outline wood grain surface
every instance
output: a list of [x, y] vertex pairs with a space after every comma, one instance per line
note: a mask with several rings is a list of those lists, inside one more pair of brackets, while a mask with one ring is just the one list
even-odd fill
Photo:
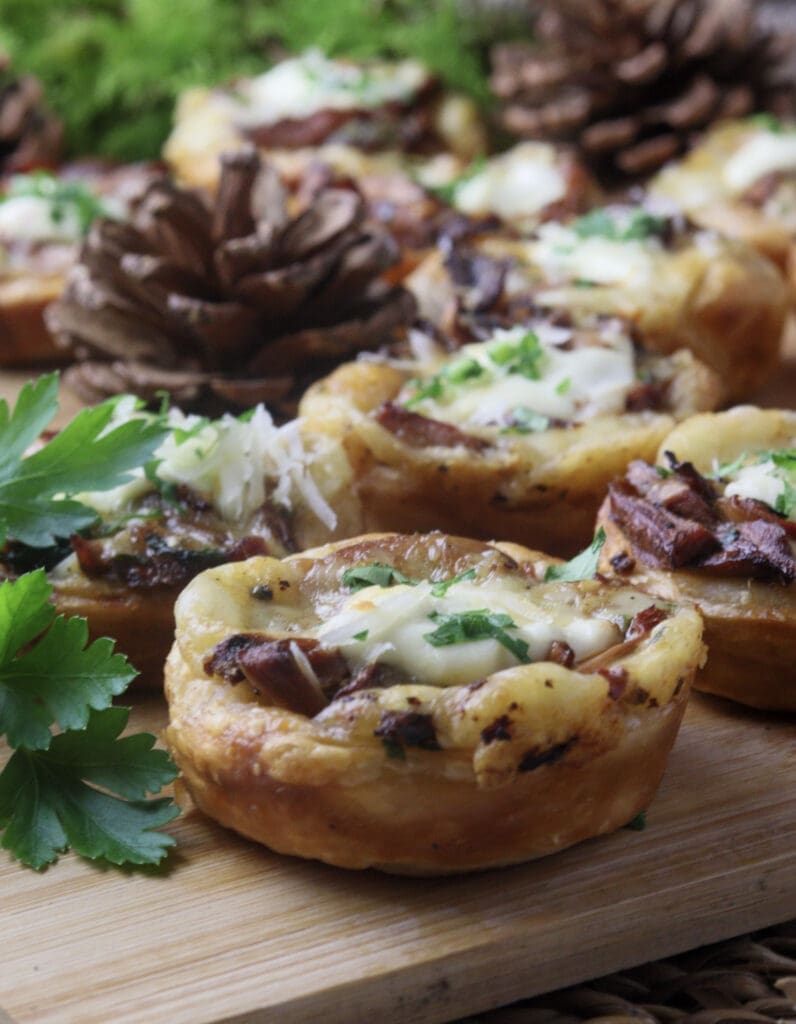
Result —
[[[100, 869], [71, 855], [40, 875], [5, 860], [0, 865], [0, 926], [5, 940], [0, 986], [0, 1007], [17, 1023], [53, 1024], [166, 1021], [181, 1024], [222, 1021], [351, 1024], [377, 1016], [380, 1024], [444, 1021], [796, 916], [796, 721], [745, 711], [717, 699], [694, 697], [644, 832], [625, 830], [521, 867], [444, 880], [415, 880], [351, 872], [281, 857], [223, 830], [192, 809], [170, 827], [179, 845], [165, 872], [133, 873]], [[152, 698], [134, 709], [133, 726], [159, 729], [166, 717], [162, 701]]]
[[[356, 1024], [375, 1016], [381, 1024], [430, 1024], [449, 1020], [796, 916], [796, 719], [751, 712], [717, 699], [697, 696], [691, 702], [666, 775], [643, 832], [624, 830], [530, 865], [436, 881], [393, 878], [370, 872], [353, 873], [278, 856], [219, 828], [190, 807], [169, 827], [179, 843], [164, 871], [129, 872], [100, 868], [71, 855], [40, 875], [0, 855], [0, 925], [5, 940], [0, 982], [0, 1018], [24, 1024], [98, 1024], [166, 1021], [172, 1024], [216, 1022]], [[796, 334], [791, 335], [785, 365], [760, 402], [796, 406]], [[134, 707], [130, 727], [160, 731], [166, 719], [165, 702], [151, 697]], [[0, 396], [13, 397], [26, 375], [0, 374]], [[79, 406], [65, 395], [58, 421], [63, 423]]]

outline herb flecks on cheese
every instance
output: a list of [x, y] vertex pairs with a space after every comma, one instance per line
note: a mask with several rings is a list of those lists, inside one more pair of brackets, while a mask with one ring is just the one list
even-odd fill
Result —
[[546, 429], [551, 419], [567, 422], [583, 422], [595, 416], [624, 412], [627, 394], [637, 384], [634, 349], [631, 339], [616, 326], [607, 323], [594, 344], [572, 344], [573, 332], [543, 324], [532, 331], [520, 326], [496, 331], [488, 341], [465, 346], [427, 378], [410, 381], [400, 399], [406, 407], [432, 418], [468, 426], [496, 426], [506, 432], [526, 433]]
[[331, 616], [313, 632], [324, 645], [339, 648], [354, 672], [375, 661], [393, 667], [424, 684], [440, 686], [462, 685], [522, 663], [546, 660], [554, 640], [568, 645], [579, 662], [623, 640], [623, 625], [629, 613], [617, 591], [617, 607], [608, 606], [599, 614], [585, 614], [572, 599], [571, 589], [560, 583], [538, 584], [514, 575], [485, 580], [472, 579], [467, 571], [444, 587], [428, 580], [385, 587], [369, 586], [348, 596]]
[[728, 481], [724, 492], [727, 497], [749, 498], [765, 502], [779, 514], [791, 520], [796, 519], [796, 449], [759, 452], [755, 456], [745, 453], [733, 462], [716, 467], [715, 476]]
[[311, 49], [299, 56], [282, 61], [264, 74], [240, 82], [235, 91], [235, 115], [239, 124], [246, 126], [273, 124], [286, 119], [304, 119], [324, 110], [370, 110], [390, 103], [409, 104], [431, 78], [426, 68], [417, 60], [404, 60], [396, 62], [376, 61], [361, 64], [329, 59], [319, 49]]
[[[115, 512], [150, 491], [168, 486], [185, 486], [210, 503], [223, 518], [230, 522], [243, 523], [268, 500], [291, 509], [298, 495], [330, 529], [335, 526], [335, 514], [324, 498], [311, 473], [311, 467], [319, 454], [306, 448], [296, 420], [277, 428], [265, 407], [261, 405], [239, 418], [228, 414], [214, 421], [172, 409], [165, 415], [170, 432], [157, 449], [151, 465], [138, 469], [132, 482], [112, 491], [80, 495], [81, 499], [102, 514]], [[131, 396], [124, 396], [117, 403], [114, 422], [151, 415], [141, 411]]]
[[82, 181], [61, 179], [47, 172], [41, 171], [30, 174], [13, 176], [0, 196], [0, 239], [4, 241], [49, 242], [77, 242], [85, 236], [96, 217], [116, 217], [124, 215], [124, 211], [119, 204], [100, 198]]

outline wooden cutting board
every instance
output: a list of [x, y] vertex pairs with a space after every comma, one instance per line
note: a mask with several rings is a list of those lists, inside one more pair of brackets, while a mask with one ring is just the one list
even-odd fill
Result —
[[[69, 854], [42, 875], [0, 860], [0, 925], [4, 939], [0, 1008], [19, 1024], [97, 1024], [162, 1021], [177, 1024], [213, 1022], [355, 1024], [376, 1015], [381, 1024], [444, 1021], [796, 916], [796, 721], [742, 710], [717, 699], [694, 697], [644, 832], [625, 830], [535, 863], [473, 876], [430, 881], [353, 873], [275, 855], [217, 827], [192, 809], [170, 827], [179, 844], [167, 871], [152, 874], [102, 870]], [[134, 726], [158, 729], [165, 719], [164, 702], [153, 698], [134, 709]]]
[[[380, 1024], [434, 1024], [796, 917], [796, 720], [743, 710], [719, 699], [694, 697], [644, 832], [624, 830], [539, 862], [473, 876], [432, 881], [392, 878], [371, 872], [352, 873], [275, 855], [218, 827], [190, 808], [169, 828], [179, 843], [165, 870], [138, 873], [99, 868], [70, 855], [42, 874], [23, 869], [0, 853], [0, 919], [5, 949], [0, 977], [0, 1019], [27, 1024], [131, 1024], [135, 1022], [271, 1024], [353, 1024], [377, 1015]], [[796, 406], [796, 336], [792, 336], [789, 360], [764, 397], [766, 404]], [[160, 731], [167, 713], [162, 699], [150, 698], [135, 705], [130, 726]], [[0, 373], [0, 396], [12, 397], [26, 375]], [[58, 422], [65, 422], [78, 405], [65, 394]]]

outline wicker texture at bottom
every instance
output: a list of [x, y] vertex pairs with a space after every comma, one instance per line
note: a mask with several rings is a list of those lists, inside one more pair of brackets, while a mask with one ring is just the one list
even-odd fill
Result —
[[513, 1004], [460, 1022], [460, 1024], [585, 1024], [693, 1024], [769, 1024], [773, 1022], [796, 1022], [796, 921], [767, 930], [618, 973], [584, 984]]

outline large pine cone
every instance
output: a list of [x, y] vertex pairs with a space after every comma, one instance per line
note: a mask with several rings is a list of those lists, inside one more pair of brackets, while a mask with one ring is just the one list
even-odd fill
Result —
[[66, 373], [66, 383], [85, 400], [92, 401], [126, 390], [151, 401], [164, 390], [183, 408], [215, 414], [224, 409], [247, 407], [261, 400], [288, 414], [300, 390], [342, 360], [388, 341], [393, 329], [412, 320], [415, 302], [404, 288], [388, 286], [380, 275], [400, 258], [397, 246], [386, 232], [365, 222], [365, 203], [355, 191], [326, 189], [297, 217], [289, 218], [282, 186], [274, 171], [251, 150], [226, 155], [215, 205], [163, 179], [149, 186], [137, 204], [130, 222], [95, 221], [61, 299], [47, 310], [48, 326], [80, 361]]
[[43, 106], [43, 90], [38, 80], [31, 76], [14, 76], [10, 69], [10, 60], [0, 53], [0, 174], [27, 172], [38, 167], [52, 167], [59, 162], [62, 150], [63, 126], [59, 120]]
[[511, 133], [524, 137], [564, 139], [576, 142], [589, 162], [601, 172], [632, 176], [648, 173], [686, 148], [690, 134], [723, 117], [738, 117], [763, 109], [786, 115], [793, 110], [796, 86], [784, 63], [794, 42], [761, 27], [754, 0], [547, 0], [536, 24], [536, 43], [504, 43], [492, 49], [492, 89], [503, 103], [502, 122]]

